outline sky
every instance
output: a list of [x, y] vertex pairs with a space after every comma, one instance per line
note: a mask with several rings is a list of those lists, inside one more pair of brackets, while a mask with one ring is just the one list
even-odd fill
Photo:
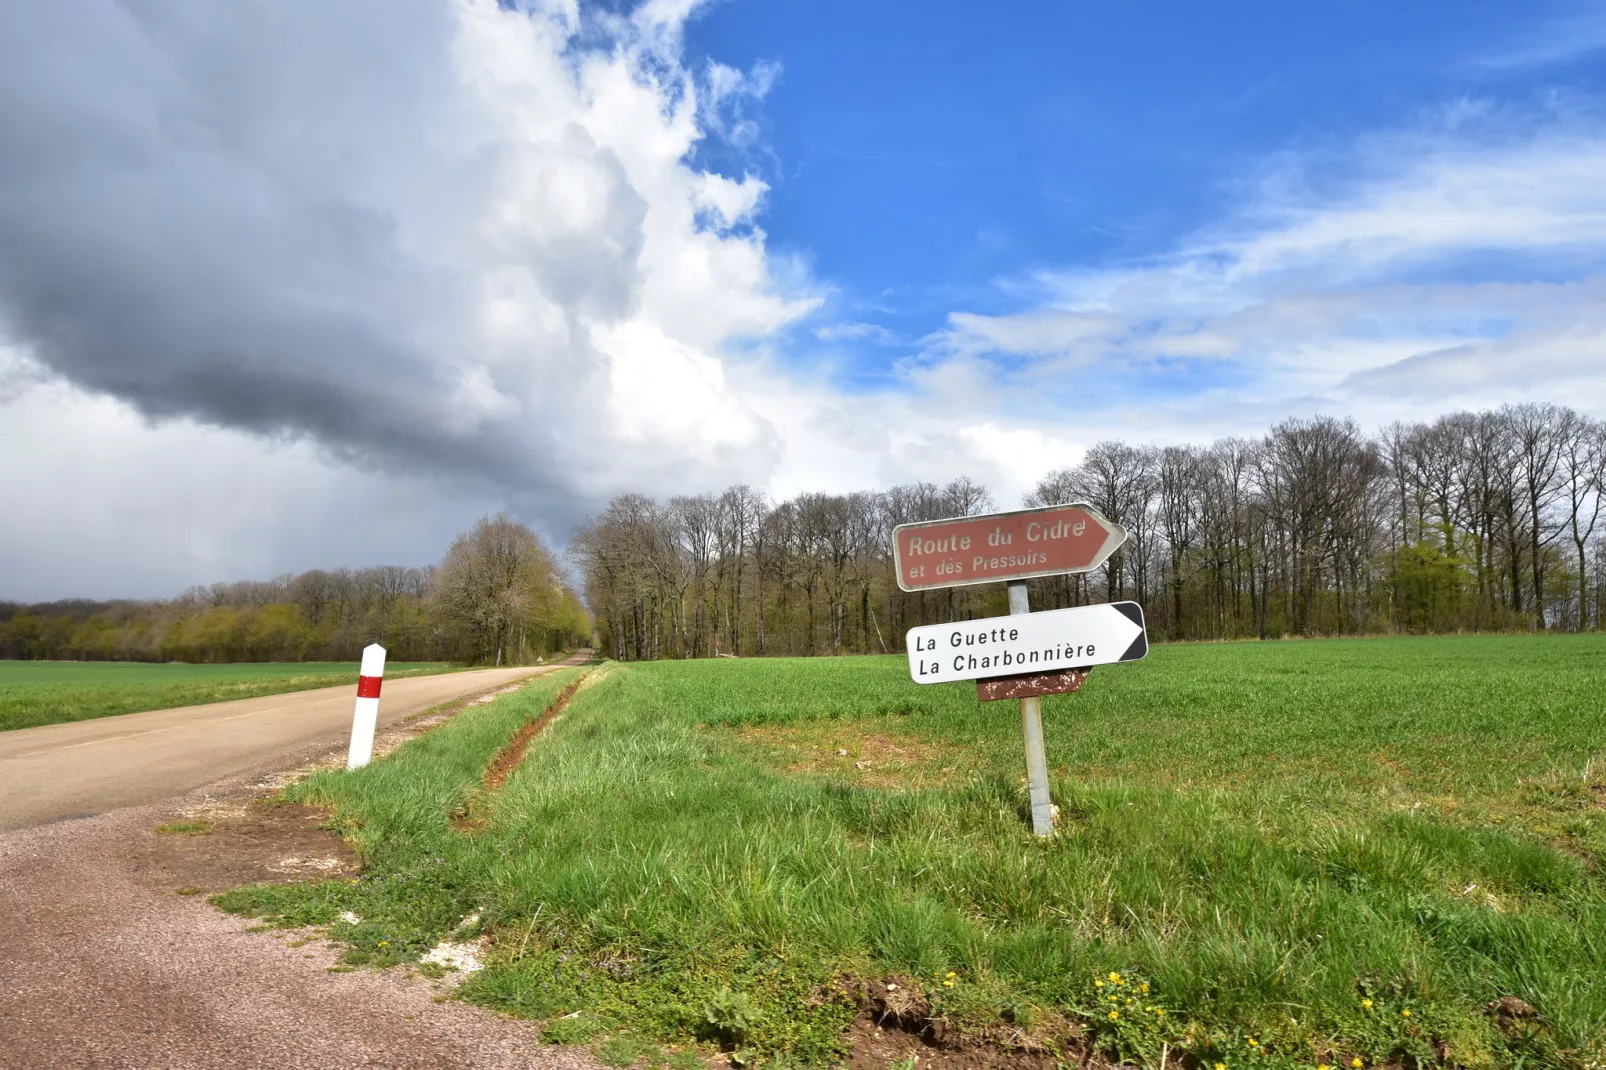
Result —
[[1007, 506], [1098, 440], [1204, 443], [1318, 413], [1355, 417], [1364, 428], [1535, 399], [1606, 417], [1606, 2], [1243, 3], [816, 0], [526, 0], [236, 0], [61, 0], [0, 6], [0, 540], [0, 599], [169, 596], [190, 585], [325, 567], [429, 563], [479, 515], [507, 508], [557, 544], [615, 493], [696, 494], [743, 481], [777, 496], [971, 475]]

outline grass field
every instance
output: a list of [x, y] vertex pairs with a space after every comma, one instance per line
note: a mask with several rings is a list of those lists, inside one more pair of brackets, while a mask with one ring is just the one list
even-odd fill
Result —
[[[206, 665], [86, 662], [0, 661], [0, 730], [103, 717], [139, 711], [217, 702], [355, 682], [357, 663], [263, 663]], [[452, 671], [453, 665], [430, 663], [398, 663], [386, 666], [387, 678]]]
[[[573, 674], [565, 672], [458, 718], [363, 771], [321, 773], [291, 792], [332, 806], [369, 864], [360, 881], [229, 892], [224, 907], [289, 923], [331, 924], [353, 964], [408, 962], [446, 936], [490, 935], [489, 965], [461, 987], [462, 997], [545, 1021], [554, 1040], [594, 1039], [616, 1063], [655, 1044], [716, 1043], [756, 1060], [823, 1066], [841, 1058], [841, 1033], [856, 1013], [852, 979], [900, 977], [903, 991], [954, 1033], [1137, 1062], [1208, 1067], [1353, 1066], [1590, 1067], [1606, 1058], [1606, 636], [1327, 641], [1158, 647], [1145, 663], [1096, 670], [1081, 694], [1044, 700], [1047, 741], [1062, 829], [1048, 842], [1030, 835], [1016, 703], [977, 704], [970, 685], [913, 686], [901, 658], [714, 661], [608, 666], [598, 671], [494, 798], [480, 788], [482, 766]], [[480, 821], [459, 831], [449, 817], [472, 812]]]

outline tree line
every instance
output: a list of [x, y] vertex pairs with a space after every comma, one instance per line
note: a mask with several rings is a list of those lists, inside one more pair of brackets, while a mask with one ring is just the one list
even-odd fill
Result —
[[[1606, 427], [1561, 405], [1528, 404], [1393, 425], [1369, 436], [1352, 420], [1324, 416], [1283, 421], [1263, 436], [1161, 448], [1109, 440], [1092, 446], [1078, 464], [1048, 473], [1020, 504], [1028, 506], [1088, 502], [1129, 530], [1129, 541], [1092, 574], [1030, 581], [1033, 608], [1045, 609], [1124, 599], [1142, 602], [1154, 637], [1188, 639], [1599, 628], [1606, 587], [1606, 542], [1600, 522], [1606, 479]], [[906, 594], [894, 582], [891, 532], [901, 523], [984, 513], [1003, 508], [984, 487], [963, 476], [943, 486], [923, 482], [848, 494], [807, 493], [776, 503], [747, 486], [660, 501], [641, 494], [623, 494], [578, 529], [570, 549], [607, 650], [619, 659], [898, 652], [909, 626], [1006, 613], [1002, 584]]]
[[565, 584], [557, 558], [530, 529], [504, 514], [485, 518], [455, 540], [441, 562], [434, 566], [317, 570], [272, 579], [194, 587], [173, 600], [68, 601], [28, 606], [0, 602], [0, 658], [24, 659], [217, 662], [357, 660], [363, 647], [376, 640], [387, 648], [389, 660], [517, 664], [589, 643], [592, 625], [578, 594]]

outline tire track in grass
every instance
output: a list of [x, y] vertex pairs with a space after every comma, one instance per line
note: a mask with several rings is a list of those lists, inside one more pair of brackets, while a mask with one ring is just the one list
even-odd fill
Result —
[[451, 824], [458, 832], [470, 832], [483, 829], [486, 823], [485, 814], [492, 798], [505, 784], [522, 762], [532, 741], [560, 715], [572, 698], [593, 673], [583, 674], [561, 691], [538, 717], [523, 724], [487, 764], [484, 771], [481, 788], [475, 791], [451, 817]]

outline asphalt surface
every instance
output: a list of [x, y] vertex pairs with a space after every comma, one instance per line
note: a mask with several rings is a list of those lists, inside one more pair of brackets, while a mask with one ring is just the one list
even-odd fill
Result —
[[[122, 807], [155, 802], [231, 776], [248, 775], [294, 764], [298, 755], [350, 738], [356, 680], [350, 685], [0, 732], [0, 830], [20, 828], [65, 818], [97, 815]], [[485, 692], [546, 670], [525, 667], [471, 671], [385, 681], [380, 698], [380, 726], [388, 725], [454, 699]]]
[[[333, 972], [339, 951], [315, 934], [254, 932], [252, 921], [224, 914], [152, 870], [148, 856], [167, 839], [153, 830], [177, 816], [262, 794], [263, 787], [308, 760], [340, 761], [349, 729], [354, 688], [345, 687], [0, 734], [0, 868], [0, 1065], [9, 1070], [319, 1070], [350, 1067], [429, 1070], [597, 1070], [586, 1050], [539, 1045], [534, 1025], [442, 998], [445, 983], [408, 975], [404, 970]], [[524, 668], [392, 681], [383, 687], [379, 751], [394, 745], [410, 731], [394, 723], [445, 701], [496, 690], [533, 672]]]

